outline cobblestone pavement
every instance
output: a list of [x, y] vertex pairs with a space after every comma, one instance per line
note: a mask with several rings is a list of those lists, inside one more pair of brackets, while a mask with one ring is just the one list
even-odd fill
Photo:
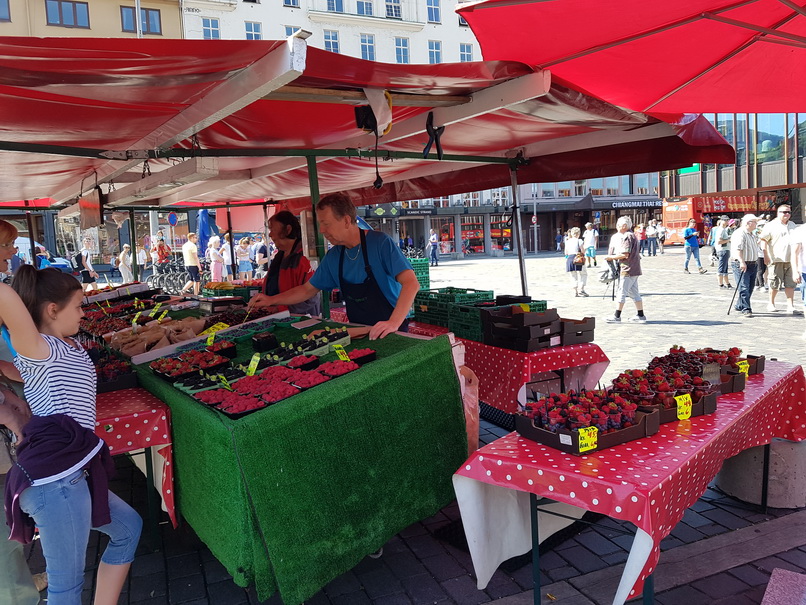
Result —
[[[644, 276], [639, 280], [649, 323], [610, 325], [603, 320], [615, 307], [594, 271], [589, 272], [588, 298], [574, 298], [560, 255], [546, 254], [526, 259], [530, 295], [557, 307], [565, 318], [597, 317], [596, 341], [612, 360], [605, 379], [629, 367], [642, 367], [655, 354], [663, 353], [672, 344], [725, 347], [736, 345], [751, 353], [802, 363], [806, 357], [801, 336], [806, 326], [805, 318], [766, 311], [765, 293], [754, 293], [753, 306], [757, 314], [748, 319], [726, 314], [734, 290], [719, 290], [714, 267], [704, 275], [682, 273], [683, 251], [674, 248], [662, 256], [644, 259]], [[416, 523], [386, 542], [382, 558], [367, 558], [309, 600], [308, 605], [402, 605], [411, 604], [470, 605], [500, 600], [500, 605], [532, 604], [532, 575], [529, 555], [509, 561], [498, 570], [485, 590], [477, 591], [471, 560], [464, 546], [457, 505], [453, 503], [432, 517]], [[260, 603], [252, 590], [238, 587], [187, 525], [175, 531], [163, 519], [161, 549], [152, 553], [142, 545], [120, 603], [131, 605], [235, 605]], [[696, 573], [677, 578], [663, 578], [664, 555], [656, 577], [659, 605], [760, 604], [771, 570], [779, 567], [803, 573], [806, 569], [806, 538], [794, 537], [787, 544], [765, 541], [765, 549], [736, 553], [725, 569], [709, 576], [707, 558]], [[626, 525], [604, 517], [597, 526], [555, 541], [540, 556], [543, 602], [570, 605], [609, 603], [613, 595], [585, 593], [585, 588], [604, 575], [621, 574], [617, 566], [625, 561], [632, 537], [619, 533]], [[710, 540], [724, 540], [726, 553], [738, 532], [749, 531], [763, 535], [766, 527], [799, 519], [806, 511], [771, 509], [766, 515], [709, 489], [661, 545], [664, 552], [678, 550], [680, 558], [696, 558]], [[432, 287], [455, 286], [493, 289], [500, 294], [521, 292], [517, 260], [475, 258], [442, 263], [431, 272]], [[125, 458], [118, 461], [121, 473], [112, 488], [142, 511], [144, 507], [144, 477]], [[91, 603], [101, 540], [94, 531], [87, 555], [87, 579], [83, 602]], [[485, 444], [507, 433], [502, 429], [482, 420], [481, 440]], [[29, 551], [32, 571], [44, 569], [39, 544]], [[623, 316], [630, 317], [635, 309], [628, 302]], [[264, 603], [281, 605], [277, 594]]]

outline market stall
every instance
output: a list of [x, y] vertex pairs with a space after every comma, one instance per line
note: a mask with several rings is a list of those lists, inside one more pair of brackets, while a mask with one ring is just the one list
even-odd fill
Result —
[[[636, 524], [636, 537], [614, 601], [618, 605], [639, 594], [658, 563], [660, 541], [671, 532], [688, 507], [700, 497], [724, 460], [743, 450], [781, 438], [797, 441], [806, 439], [806, 382], [802, 367], [782, 362], [768, 362], [764, 374], [749, 375], [744, 392], [721, 395], [715, 413], [661, 425], [654, 435], [589, 455], [572, 455], [512, 433], [477, 451], [456, 471], [454, 484], [480, 588], [484, 588], [500, 562], [529, 551], [533, 546], [530, 536], [530, 493]], [[509, 522], [507, 532], [490, 531], [497, 518], [506, 518]]]
[[[254, 583], [262, 600], [279, 590], [285, 603], [301, 603], [332, 579], [355, 566], [365, 556], [381, 547], [390, 537], [412, 523], [433, 514], [453, 499], [450, 477], [468, 452], [458, 380], [447, 336], [428, 340], [392, 335], [382, 340], [346, 346], [347, 351], [371, 345], [378, 358], [354, 371], [236, 420], [180, 391], [144, 365], [137, 367], [141, 384], [171, 407], [178, 510], [240, 586]], [[248, 343], [240, 342], [234, 362], [248, 361], [254, 352]], [[277, 329], [277, 339], [299, 339], [301, 331], [291, 328]], [[336, 355], [322, 357], [323, 363]]]

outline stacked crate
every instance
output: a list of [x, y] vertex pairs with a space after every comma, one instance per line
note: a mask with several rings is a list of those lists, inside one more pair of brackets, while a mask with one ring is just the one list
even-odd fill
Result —
[[[480, 342], [484, 341], [485, 324], [490, 323], [489, 316], [491, 311], [499, 310], [512, 305], [497, 305], [493, 302], [482, 302], [473, 304], [456, 304], [451, 307], [449, 317], [448, 328], [458, 337]], [[537, 312], [544, 312], [547, 308], [547, 301], [532, 301], [527, 303], [519, 303], [514, 306], [519, 306], [526, 311]]]
[[424, 258], [410, 258], [409, 261], [414, 271], [422, 290], [426, 290], [430, 288], [430, 267], [429, 260]]
[[452, 307], [457, 304], [467, 304], [477, 302], [493, 301], [494, 297], [493, 291], [486, 291], [480, 290], [449, 287], [435, 290], [422, 290], [416, 295], [414, 303], [414, 317], [416, 321], [445, 327], [449, 327], [449, 321]]

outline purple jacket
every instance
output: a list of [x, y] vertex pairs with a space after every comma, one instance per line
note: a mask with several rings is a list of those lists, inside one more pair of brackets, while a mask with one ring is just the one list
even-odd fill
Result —
[[[7, 524], [10, 528], [10, 538], [26, 545], [34, 538], [35, 521], [20, 509], [19, 497], [35, 480], [55, 475], [76, 465], [96, 447], [100, 440], [92, 431], [81, 426], [72, 418], [63, 414], [46, 416], [34, 416], [23, 429], [23, 439], [17, 451], [17, 462], [10, 470], [6, 478], [5, 491], [5, 507]], [[100, 527], [111, 522], [108, 500], [108, 480], [114, 473], [114, 463], [105, 443], [85, 467], [89, 472], [88, 484], [92, 502], [92, 527]]]

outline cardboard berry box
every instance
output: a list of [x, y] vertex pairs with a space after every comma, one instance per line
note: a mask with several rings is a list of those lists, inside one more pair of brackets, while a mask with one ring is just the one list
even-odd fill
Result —
[[[717, 399], [718, 393], [716, 391], [703, 396], [697, 403], [692, 403], [691, 414], [691, 418], [714, 413], [717, 408]], [[647, 406], [659, 409], [660, 416], [660, 424], [664, 424], [679, 421], [677, 413], [677, 408], [664, 408], [660, 406]]]
[[653, 435], [659, 431], [660, 423], [660, 414], [657, 409], [639, 408], [636, 414], [636, 422], [633, 426], [615, 431], [610, 433], [598, 434], [596, 448], [582, 452], [579, 451], [580, 445], [578, 432], [565, 429], [553, 432], [535, 425], [533, 420], [522, 414], [515, 414], [515, 429], [523, 437], [572, 455], [582, 456], [628, 442]]
[[733, 370], [729, 370], [728, 372], [720, 375], [721, 381], [721, 393], [724, 394], [735, 393], [744, 391], [746, 384], [746, 379], [743, 373]]

